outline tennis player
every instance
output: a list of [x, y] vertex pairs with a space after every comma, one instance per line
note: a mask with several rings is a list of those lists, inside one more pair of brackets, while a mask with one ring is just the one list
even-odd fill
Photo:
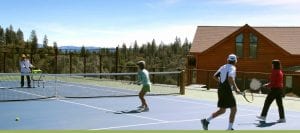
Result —
[[270, 88], [271, 90], [268, 94], [265, 100], [263, 108], [260, 116], [256, 117], [258, 118], [262, 121], [265, 121], [270, 106], [274, 99], [276, 99], [277, 107], [278, 105], [279, 117], [280, 117], [278, 121], [277, 122], [281, 123], [285, 123], [286, 121], [285, 117], [283, 104], [282, 101], [282, 97], [284, 96], [283, 91], [283, 73], [281, 69], [281, 65], [280, 60], [273, 60], [272, 63], [272, 72], [270, 78], [270, 82], [264, 85], [266, 87]]
[[27, 82], [27, 87], [30, 88], [31, 88], [31, 83], [30, 76], [31, 68], [34, 66], [30, 63], [29, 59], [27, 59], [25, 54], [22, 54], [20, 63], [21, 79], [21, 86], [23, 89], [24, 85], [24, 76], [26, 76]]
[[215, 118], [225, 113], [227, 108], [230, 108], [231, 112], [230, 111], [229, 124], [227, 130], [235, 130], [233, 129], [233, 125], [235, 118], [235, 117], [237, 110], [236, 105], [236, 101], [233, 95], [232, 90], [233, 89], [236, 93], [240, 93], [240, 91], [235, 82], [236, 73], [236, 69], [235, 64], [237, 63], [237, 59], [236, 55], [232, 54], [230, 54], [227, 59], [227, 64], [224, 65], [220, 67], [213, 77], [219, 83], [218, 92], [218, 103], [217, 105], [219, 108], [216, 112], [212, 113], [212, 115], [205, 119], [202, 119], [201, 122], [204, 130], [208, 130], [208, 126], [210, 121]]
[[138, 84], [142, 84], [142, 88], [140, 92], [139, 93], [139, 97], [141, 101], [141, 106], [137, 107], [139, 108], [141, 112], [148, 112], [149, 110], [149, 108], [146, 101], [144, 97], [147, 92], [150, 92], [151, 86], [150, 78], [149, 77], [149, 73], [145, 68], [145, 61], [139, 61], [138, 63], [137, 61], [138, 68], [139, 66], [138, 77]]

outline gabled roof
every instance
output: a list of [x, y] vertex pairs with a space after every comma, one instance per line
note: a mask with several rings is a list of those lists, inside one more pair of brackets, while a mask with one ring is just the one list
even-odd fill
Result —
[[[252, 28], [264, 36], [289, 53], [295, 55], [300, 55], [300, 27], [250, 27]], [[190, 52], [195, 53], [201, 53], [213, 46], [227, 37], [236, 31], [242, 28], [244, 26], [240, 27], [236, 26], [237, 27], [231, 26], [198, 26], [193, 42]]]

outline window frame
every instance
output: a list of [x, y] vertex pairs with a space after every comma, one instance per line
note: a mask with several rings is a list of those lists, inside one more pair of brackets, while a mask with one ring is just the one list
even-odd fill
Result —
[[[257, 54], [258, 42], [258, 37], [253, 33], [249, 33], [249, 58], [257, 58]], [[256, 53], [254, 55], [251, 53]], [[255, 48], [253, 49], [253, 46]], [[256, 51], [252, 51], [254, 50], [255, 50]]]
[[[238, 34], [235, 38], [235, 52], [238, 57], [241, 58], [244, 56], [244, 48], [243, 50], [244, 46], [244, 35], [245, 34], [242, 33]], [[239, 51], [240, 50], [242, 51]]]

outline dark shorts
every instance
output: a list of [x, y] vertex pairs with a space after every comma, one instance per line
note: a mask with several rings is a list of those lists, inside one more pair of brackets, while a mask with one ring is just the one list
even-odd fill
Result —
[[229, 84], [223, 84], [219, 86], [218, 91], [218, 107], [221, 108], [228, 108], [235, 107], [236, 105], [236, 101], [234, 97], [231, 89]]
[[142, 90], [142, 91], [146, 92], [150, 92], [151, 88], [151, 85], [143, 85]]

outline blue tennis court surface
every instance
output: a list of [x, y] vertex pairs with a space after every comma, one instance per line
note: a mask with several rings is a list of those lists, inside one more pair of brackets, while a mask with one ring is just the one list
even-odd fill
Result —
[[[80, 130], [133, 130], [137, 129], [140, 130], [202, 130], [200, 119], [206, 117], [216, 110], [216, 102], [204, 100], [200, 100], [185, 98], [178, 96], [147, 96], [146, 98], [150, 107], [150, 111], [148, 112], [124, 114], [114, 114], [113, 111], [131, 110], [136, 108], [140, 103], [138, 97], [125, 97], [103, 98], [77, 99], [50, 99], [37, 101], [3, 102], [0, 103], [0, 129], [3, 130], [57, 130], [65, 129]], [[300, 111], [293, 111], [285, 110], [287, 122], [285, 123], [275, 123], [278, 118], [277, 108], [271, 108], [269, 112], [267, 120], [265, 124], [260, 124], [255, 117], [260, 114], [261, 108], [257, 106], [242, 105], [238, 105], [238, 111], [234, 128], [237, 130], [299, 130], [300, 128], [298, 122], [300, 118]], [[225, 114], [211, 121], [208, 129], [215, 130], [226, 130], [228, 123], [229, 109]], [[16, 117], [19, 117], [19, 121], [15, 121]]]

